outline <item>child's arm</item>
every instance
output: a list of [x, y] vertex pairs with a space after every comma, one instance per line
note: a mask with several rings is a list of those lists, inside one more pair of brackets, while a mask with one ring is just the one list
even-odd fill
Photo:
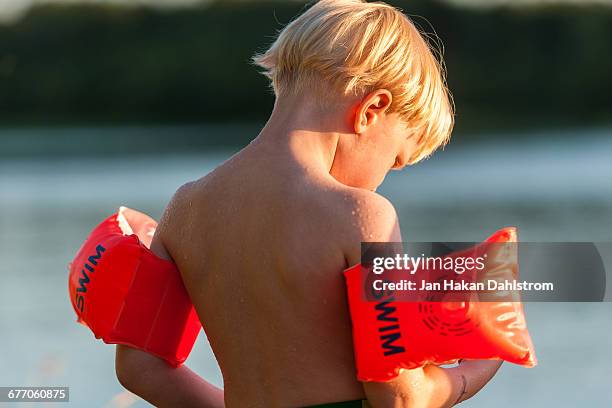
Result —
[[[157, 407], [198, 407], [209, 408], [224, 407], [224, 394], [222, 390], [207, 382], [198, 375], [185, 366], [174, 368], [161, 359], [142, 351], [118, 344], [116, 351], [116, 372], [119, 382], [127, 389]], [[188, 191], [184, 186], [173, 198], [165, 212], [152, 240], [150, 248], [153, 253], [163, 259], [172, 260], [163, 242], [163, 236], [168, 228], [169, 219], [173, 216], [180, 216], [182, 197]]]
[[128, 390], [144, 399], [156, 407], [204, 407], [209, 408], [224, 407], [224, 398], [223, 391], [209, 383], [185, 366], [174, 368], [168, 365], [165, 361], [144, 352], [126, 346], [118, 345], [116, 351], [116, 374], [120, 383]]
[[[369, 382], [363, 383], [364, 389], [369, 402], [375, 408], [399, 407], [422, 408], [428, 408], [451, 407], [470, 398], [483, 388], [495, 374], [501, 365], [502, 361], [464, 361], [456, 367], [446, 369], [433, 365], [413, 370], [405, 370], [395, 379], [389, 382]], [[356, 213], [361, 215], [357, 224], [362, 227], [357, 231], [361, 234], [357, 238], [362, 242], [372, 241], [383, 242], [401, 242], [402, 238], [397, 215], [391, 203], [382, 197], [369, 192], [365, 193], [361, 192], [354, 200], [360, 204], [360, 210]], [[347, 255], [347, 259], [350, 265], [359, 263], [361, 254], [353, 244]], [[376, 217], [368, 217], [368, 214], [376, 214]]]

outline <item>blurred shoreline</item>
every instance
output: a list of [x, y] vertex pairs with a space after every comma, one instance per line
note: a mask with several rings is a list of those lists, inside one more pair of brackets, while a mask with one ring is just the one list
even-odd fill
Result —
[[[122, 7], [100, 4], [46, 4], [35, 6], [22, 18], [11, 24], [0, 24], [0, 126], [115, 125], [129, 123], [153, 124], [263, 122], [272, 109], [274, 98], [266, 80], [250, 62], [251, 56], [269, 46], [276, 32], [304, 8], [305, 1], [245, 1], [224, 0], [165, 11], [144, 7]], [[432, 0], [389, 0], [391, 4], [402, 8], [429, 37], [435, 48], [443, 48], [449, 86], [457, 107], [457, 131], [465, 137], [502, 128], [514, 131], [544, 128], [612, 125], [612, 82], [609, 74], [612, 68], [612, 7], [579, 5], [552, 5], [533, 7], [467, 8]]]
[[[229, 124], [225, 123], [207, 124], [159, 125], [89, 126], [64, 126], [48, 127], [42, 126], [0, 127], [0, 156], [3, 160], [14, 158], [64, 159], [71, 157], [100, 157], [181, 154], [193, 154], [241, 149], [257, 136], [264, 123], [260, 122]], [[567, 142], [577, 137], [588, 139], [584, 143], [607, 142], [612, 134], [612, 126], [566, 127], [513, 131], [506, 127], [503, 131], [483, 131], [466, 135], [456, 131], [447, 149], [465, 146], [472, 147], [494, 141], [497, 145], [507, 143], [511, 144], [523, 142], [530, 144], [540, 139], [544, 143]]]

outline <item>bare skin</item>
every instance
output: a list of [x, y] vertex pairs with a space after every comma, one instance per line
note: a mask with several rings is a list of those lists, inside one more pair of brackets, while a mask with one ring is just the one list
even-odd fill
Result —
[[486, 384], [499, 368], [500, 362], [470, 361], [449, 370], [433, 366], [405, 371], [390, 383], [361, 383], [356, 380], [350, 324], [342, 270], [360, 262], [360, 241], [402, 241], [394, 206], [374, 191], [390, 169], [402, 169], [416, 148], [416, 140], [396, 114], [390, 112], [392, 95], [382, 88], [362, 98], [340, 100], [333, 109], [322, 110], [308, 97], [279, 99], [270, 120], [255, 141], [206, 177], [180, 188], [162, 218], [151, 248], [157, 255], [175, 261], [208, 336], [223, 375], [225, 391], [217, 389], [186, 368], [170, 369], [156, 358], [120, 345], [117, 354], [117, 375], [124, 386], [157, 406], [291, 407], [368, 398], [373, 407], [449, 407], [472, 396]]

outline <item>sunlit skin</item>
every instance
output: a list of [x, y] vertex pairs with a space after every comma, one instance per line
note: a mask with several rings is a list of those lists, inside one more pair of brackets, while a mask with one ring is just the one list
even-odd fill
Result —
[[317, 96], [279, 97], [268, 123], [252, 143], [207, 176], [181, 187], [169, 204], [151, 246], [159, 257], [175, 260], [198, 313], [223, 374], [224, 390], [216, 389], [187, 368], [172, 369], [153, 356], [119, 345], [117, 349], [117, 373], [122, 385], [157, 406], [209, 407], [282, 407], [310, 405], [367, 398], [373, 407], [447, 407], [472, 396], [487, 383], [499, 367], [500, 362], [469, 361], [449, 370], [433, 366], [407, 371], [389, 383], [360, 383], [356, 379], [350, 324], [342, 270], [360, 262], [361, 241], [402, 241], [398, 220], [391, 202], [374, 192], [391, 169], [403, 169], [417, 147], [416, 138], [398, 115], [392, 112], [392, 94], [383, 88], [358, 98], [343, 98], [324, 108], [315, 103]]

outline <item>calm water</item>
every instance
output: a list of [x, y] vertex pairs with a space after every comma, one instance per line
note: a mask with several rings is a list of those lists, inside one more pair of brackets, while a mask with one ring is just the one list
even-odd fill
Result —
[[[231, 151], [206, 155], [48, 161], [34, 160], [1, 160], [0, 169], [0, 385], [70, 385], [72, 406], [119, 407], [147, 405], [124, 394], [114, 375], [113, 348], [93, 340], [89, 331], [76, 324], [67, 296], [66, 265], [89, 230], [100, 220], [122, 204], [143, 210], [158, 218], [174, 190], [184, 182], [204, 175], [229, 156]], [[559, 142], [554, 134], [503, 143], [480, 143], [478, 147], [455, 145], [424, 164], [390, 176], [379, 191], [396, 203], [406, 240], [479, 240], [502, 225], [518, 225], [523, 241], [612, 241], [612, 143], [609, 132], [579, 132], [572, 141]], [[506, 364], [490, 385], [466, 405], [474, 407], [567, 406], [605, 407], [612, 402], [611, 382], [612, 332], [612, 304], [528, 304], [528, 321], [537, 349], [540, 365], [530, 370]], [[210, 381], [221, 386], [221, 376], [203, 334], [189, 361], [190, 366]]]

